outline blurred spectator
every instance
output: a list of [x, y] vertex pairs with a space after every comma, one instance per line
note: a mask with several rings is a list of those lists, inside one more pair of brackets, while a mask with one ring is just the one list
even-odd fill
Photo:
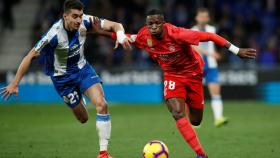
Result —
[[13, 9], [14, 5], [20, 2], [20, 0], [2, 0], [0, 11], [1, 11], [1, 21], [2, 25], [0, 29], [1, 32], [6, 29], [13, 30], [14, 28], [14, 17], [12, 9]]
[[258, 61], [260, 65], [261, 68], [268, 69], [275, 67], [277, 64], [277, 55], [276, 51], [277, 45], [277, 38], [274, 36], [270, 38], [267, 43], [264, 50], [260, 52], [258, 59]]
[[[145, 25], [145, 12], [152, 7], [156, 6], [164, 10], [167, 22], [175, 23], [176, 25], [186, 27], [191, 27], [193, 23], [196, 10], [199, 7], [205, 7], [210, 9], [213, 21], [211, 22], [218, 27], [218, 34], [241, 47], [252, 47], [257, 49], [259, 54], [258, 61], [259, 64], [268, 68], [273, 67], [277, 62], [280, 63], [280, 48], [278, 48], [280, 35], [280, 10], [279, 1], [275, 0], [258, 0], [254, 1], [246, 0], [213, 0], [209, 1], [205, 0], [191, 0], [187, 1], [181, 0], [133, 0], [129, 1], [109, 0], [97, 0], [93, 1], [87, 0], [82, 0], [86, 6], [86, 13], [116, 21], [121, 22], [129, 33], [136, 33], [136, 30]], [[132, 52], [125, 52], [121, 49], [117, 49], [114, 53], [113, 48], [114, 44], [111, 40], [90, 35], [90, 39], [86, 45], [86, 55], [92, 63], [101, 67], [112, 66], [125, 66], [150, 67], [155, 64], [148, 58], [147, 53], [134, 48]], [[41, 0], [41, 4], [37, 15], [33, 29], [36, 30], [35, 36], [32, 37], [33, 43], [38, 40], [41, 35], [60, 17], [60, 10], [63, 4], [63, 0]], [[254, 61], [249, 62], [240, 60], [225, 49], [218, 49], [223, 52], [222, 64], [228, 64], [237, 69], [246, 67], [250, 68], [255, 65]]]

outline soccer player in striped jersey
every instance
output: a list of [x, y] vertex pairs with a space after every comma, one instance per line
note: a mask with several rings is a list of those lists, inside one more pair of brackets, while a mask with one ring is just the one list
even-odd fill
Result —
[[86, 60], [84, 56], [84, 44], [86, 40], [86, 34], [94, 29], [94, 22], [99, 22], [99, 26], [104, 30], [116, 32], [118, 42], [122, 44], [125, 49], [129, 49], [128, 39], [124, 33], [124, 30], [122, 24], [84, 14], [83, 12], [84, 4], [78, 0], [66, 0], [64, 3], [64, 10], [63, 17], [52, 26], [30, 52], [25, 56], [20, 65], [13, 81], [6, 87], [2, 88], [1, 95], [7, 101], [12, 94], [18, 95], [19, 91], [18, 86], [22, 78], [27, 71], [33, 58], [38, 57], [43, 64], [45, 69], [45, 73], [50, 76], [55, 88], [59, 95], [63, 98], [65, 103], [69, 106], [77, 119], [82, 123], [88, 122], [88, 113], [85, 107], [85, 103], [81, 95], [85, 95], [96, 108], [97, 113], [96, 118], [96, 126], [99, 138], [100, 151], [97, 158], [111, 158], [107, 151], [107, 148], [111, 133], [111, 126], [110, 115], [108, 111], [107, 103], [104, 97], [104, 93], [101, 84], [101, 80], [93, 68]]
[[[228, 122], [227, 118], [223, 116], [223, 104], [221, 94], [221, 89], [218, 78], [218, 65], [216, 59], [218, 56], [215, 49], [214, 43], [210, 41], [206, 42], [202, 42], [197, 46], [193, 46], [196, 51], [201, 55], [205, 63], [204, 67], [203, 67], [205, 83], [207, 84], [208, 88], [211, 98], [211, 105], [214, 116], [214, 124], [216, 127], [220, 127]], [[208, 24], [210, 20], [209, 12], [208, 9], [204, 8], [199, 8], [195, 19], [197, 23], [194, 27], [192, 27], [193, 30], [207, 32], [216, 33], [216, 29], [215, 27]]]

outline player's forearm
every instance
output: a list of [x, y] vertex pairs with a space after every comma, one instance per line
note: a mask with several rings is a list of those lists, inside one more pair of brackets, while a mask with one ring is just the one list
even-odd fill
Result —
[[112, 31], [117, 33], [117, 32], [121, 31], [125, 32], [122, 24], [121, 23], [113, 22]]
[[222, 37], [216, 34], [207, 32], [200, 32], [199, 37], [200, 35], [200, 40], [201, 42], [206, 41], [212, 41], [217, 44], [221, 46], [225, 47], [230, 50], [230, 51], [236, 55], [238, 54], [239, 50], [239, 48], [232, 44]]
[[199, 32], [199, 35], [198, 33], [200, 40], [200, 42], [211, 41], [212, 41], [217, 44], [221, 46], [227, 47], [229, 42], [227, 40], [220, 36], [216, 34], [208, 32]]
[[35, 56], [35, 51], [33, 48], [23, 59], [16, 73], [14, 80], [12, 82], [13, 85], [18, 86], [25, 73], [26, 73], [30, 65], [32, 60]]

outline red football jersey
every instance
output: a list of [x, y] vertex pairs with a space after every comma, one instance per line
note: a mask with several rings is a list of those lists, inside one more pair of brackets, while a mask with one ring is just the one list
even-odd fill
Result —
[[164, 75], [173, 75], [183, 77], [190, 77], [202, 74], [202, 68], [204, 64], [203, 60], [197, 52], [193, 49], [192, 49], [191, 45], [198, 45], [200, 39], [197, 31], [190, 30], [175, 26], [169, 23], [164, 23], [164, 30], [165, 32], [163, 38], [159, 40], [152, 37], [147, 27], [146, 26], [141, 29], [140, 30], [137, 35], [131, 35], [131, 39], [135, 42], [132, 43], [137, 47], [144, 49], [148, 52], [153, 59], [157, 61], [164, 72]]

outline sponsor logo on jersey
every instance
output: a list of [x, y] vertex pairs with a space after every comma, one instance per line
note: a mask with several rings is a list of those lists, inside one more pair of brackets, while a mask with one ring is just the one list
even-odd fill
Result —
[[162, 54], [157, 55], [157, 59], [158, 58], [163, 61], [173, 61], [181, 57], [181, 52], [176, 52], [176, 53]]
[[170, 45], [169, 48], [170, 51], [173, 52], [177, 49], [172, 45]]
[[79, 45], [77, 44], [75, 44], [71, 47], [70, 48], [71, 53], [72, 51], [75, 52], [73, 51], [77, 52], [79, 48]]

